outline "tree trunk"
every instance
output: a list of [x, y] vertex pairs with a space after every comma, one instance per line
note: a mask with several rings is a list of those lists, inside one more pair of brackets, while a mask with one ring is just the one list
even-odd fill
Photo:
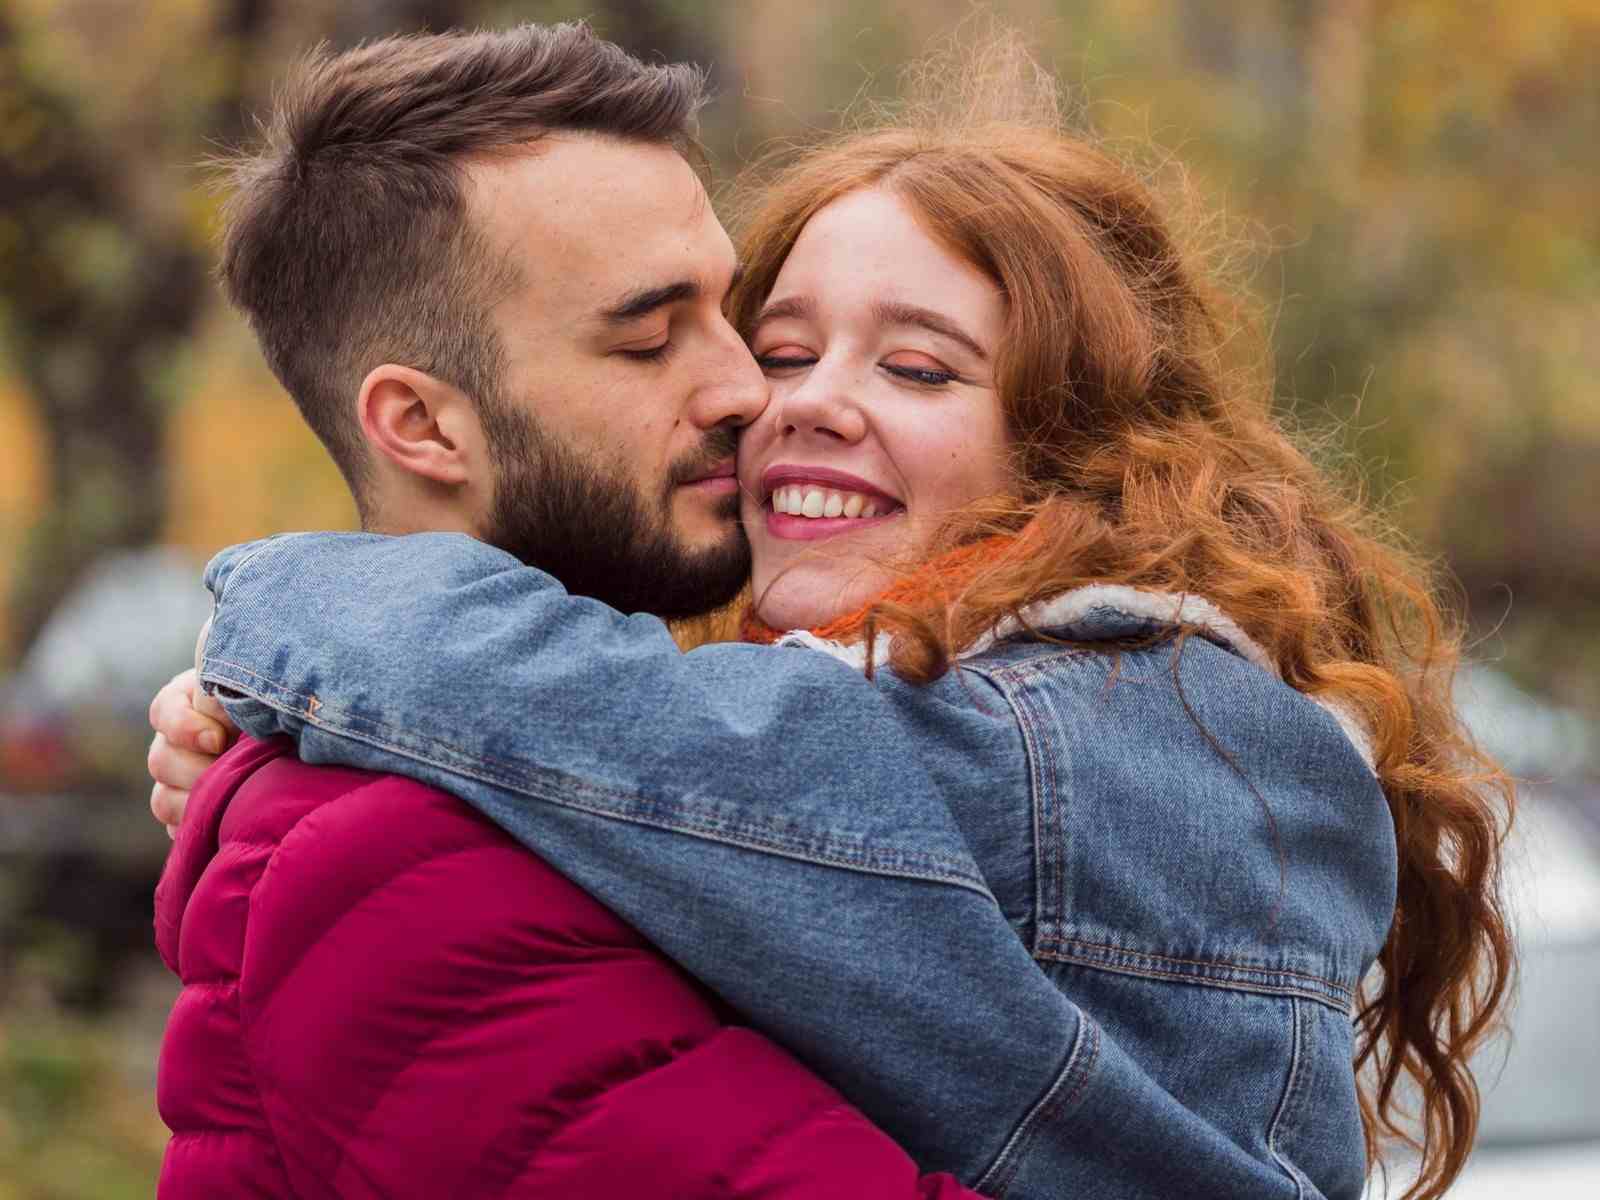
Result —
[[[0, 188], [9, 236], [0, 239], [0, 318], [13, 362], [38, 409], [46, 430], [50, 489], [46, 512], [23, 547], [13, 602], [18, 644], [25, 647], [85, 568], [107, 550], [152, 542], [160, 535], [165, 505], [164, 423], [173, 401], [177, 361], [209, 298], [209, 257], [167, 206], [148, 211], [130, 203], [129, 152], [107, 143], [71, 100], [75, 90], [39, 73], [15, 24], [0, 10], [0, 92], [23, 134], [0, 142]], [[232, 0], [219, 14], [214, 31], [241, 51], [225, 58], [233, 69], [216, 96], [205, 126], [221, 141], [236, 137], [242, 127], [242, 98], [249, 46], [263, 31], [272, 7], [264, 0]]]
[[[11, 606], [18, 647], [25, 647], [85, 569], [107, 550], [151, 543], [161, 534], [167, 498], [164, 424], [176, 406], [180, 358], [213, 297], [210, 252], [180, 220], [177, 205], [141, 207], [129, 202], [133, 174], [148, 165], [95, 129], [73, 102], [77, 89], [37, 73], [16, 24], [0, 9], [0, 97], [9, 113], [8, 133], [21, 128], [32, 135], [0, 138], [0, 333], [45, 425], [50, 487], [46, 511], [22, 547]], [[471, 21], [470, 0], [413, 0], [403, 3], [333, 5], [312, 15], [272, 0], [229, 0], [219, 5], [207, 56], [224, 72], [201, 125], [212, 144], [234, 145], [244, 132], [247, 109], [271, 81], [253, 78], [256, 65], [282, 34], [308, 45], [324, 35], [348, 43], [394, 31], [442, 29]]]

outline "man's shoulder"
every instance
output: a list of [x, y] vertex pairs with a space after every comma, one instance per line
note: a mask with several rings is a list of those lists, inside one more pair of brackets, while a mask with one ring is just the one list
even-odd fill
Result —
[[[224, 791], [217, 835], [218, 847], [236, 843], [279, 845], [297, 831], [301, 840], [322, 843], [356, 835], [370, 853], [395, 840], [414, 841], [420, 836], [490, 832], [483, 821], [460, 800], [437, 789], [405, 777], [340, 766], [306, 763], [297, 758], [292, 740], [282, 737], [260, 740], [246, 736], [217, 761], [197, 790], [219, 785]], [[344, 809], [386, 818], [364, 822], [354, 814], [340, 821], [326, 811]], [[315, 816], [313, 827], [301, 828]]]
[[[255, 906], [280, 921], [287, 911], [297, 914], [292, 924], [310, 927], [345, 918], [403, 920], [459, 906], [478, 896], [477, 919], [486, 927], [498, 920], [514, 920], [527, 939], [581, 937], [609, 944], [642, 942], [636, 932], [459, 797], [402, 776], [299, 761], [288, 738], [255, 743], [243, 740], [233, 751], [248, 775], [238, 781], [218, 827], [217, 854], [266, 857]], [[506, 898], [505, 902], [481, 906], [485, 890]], [[227, 757], [214, 769], [230, 766]]]

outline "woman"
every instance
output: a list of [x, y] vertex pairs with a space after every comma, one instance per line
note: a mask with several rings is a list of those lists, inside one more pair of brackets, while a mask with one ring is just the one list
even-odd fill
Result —
[[[805, 1057], [909, 1147], [997, 1195], [1358, 1195], [1382, 1139], [1405, 1128], [1395, 1088], [1408, 1076], [1420, 1097], [1421, 1197], [1442, 1195], [1471, 1148], [1477, 1098], [1466, 1058], [1498, 1014], [1512, 957], [1496, 894], [1504, 777], [1465, 740], [1448, 699], [1457, 646], [1415, 563], [1390, 548], [1274, 423], [1267, 386], [1229, 363], [1233, 333], [1142, 183], [1092, 145], [1062, 133], [1048, 104], [1023, 119], [1008, 93], [1001, 121], [968, 102], [954, 121], [915, 108], [899, 123], [828, 139], [785, 165], [760, 195], [741, 239], [746, 271], [731, 310], [772, 383], [772, 404], [744, 434], [738, 459], [755, 599], [744, 644], [677, 654], [659, 625], [567, 597], [545, 577], [472, 540], [313, 535], [224, 552], [207, 573], [219, 605], [201, 676], [250, 734], [289, 733], [305, 758], [404, 773], [445, 786], [485, 810]], [[906, 943], [926, 940], [962, 959], [967, 923], [918, 880], [963, 884], [963, 840], [1003, 914], [1061, 997], [1065, 1046], [1026, 1026], [994, 1037], [1004, 1001], [913, 976]], [[1003, 1093], [1035, 1038], [1048, 1066], [1020, 1123], [974, 1115], [967, 1159], [931, 1143], [907, 1103], [915, 1094]], [[996, 1070], [963, 1078], [948, 1042], [984, 1041]], [[429, 679], [385, 669], [397, 646], [429, 646]], [[459, 684], [475, 698], [471, 718], [437, 710], [437, 687]], [[871, 1037], [838, 1034], [854, 1011], [874, 1017]], [[329, 597], [371, 623], [320, 620]], [[958, 833], [947, 838], [933, 803], [943, 799]]]

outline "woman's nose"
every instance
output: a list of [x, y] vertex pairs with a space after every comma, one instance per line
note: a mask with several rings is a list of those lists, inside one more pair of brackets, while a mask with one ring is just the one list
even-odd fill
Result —
[[852, 382], [847, 372], [817, 363], [792, 390], [777, 386], [771, 403], [777, 410], [775, 424], [783, 437], [811, 437], [849, 443], [859, 441], [865, 434], [866, 422], [859, 406], [853, 398]]

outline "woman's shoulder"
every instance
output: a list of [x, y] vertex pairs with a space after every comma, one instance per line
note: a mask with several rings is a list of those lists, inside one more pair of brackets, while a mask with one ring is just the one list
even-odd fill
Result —
[[[1365, 729], [1353, 713], [1332, 700], [1304, 695], [1283, 682], [1270, 655], [1218, 607], [1199, 595], [1152, 592], [1115, 584], [1080, 588], [1025, 608], [967, 650], [962, 664], [983, 675], [1009, 696], [1028, 689], [1096, 697], [1124, 680], [1143, 680], [1149, 697], [1145, 724], [1120, 729], [1123, 739], [1138, 740], [1159, 736], [1162, 720], [1194, 722], [1194, 703], [1216, 697], [1221, 707], [1235, 711], [1246, 697], [1255, 705], [1252, 720], [1269, 725], [1280, 748], [1302, 739], [1363, 778], [1372, 776], [1372, 750]], [[1083, 705], [1079, 717], [1085, 721], [1114, 720], [1111, 706], [1092, 701]]]
[[962, 663], [989, 683], [1018, 722], [1027, 750], [1041, 940], [1091, 966], [1108, 946], [1136, 949], [1154, 963], [1209, 963], [1228, 976], [1239, 963], [1272, 963], [1285, 972], [1338, 980], [1328, 991], [1343, 1000], [1384, 938], [1394, 905], [1395, 849], [1392, 821], [1357, 722], [1289, 686], [1247, 637], [1189, 606], [1181, 626], [1100, 597], [1053, 623], [1010, 632]]

